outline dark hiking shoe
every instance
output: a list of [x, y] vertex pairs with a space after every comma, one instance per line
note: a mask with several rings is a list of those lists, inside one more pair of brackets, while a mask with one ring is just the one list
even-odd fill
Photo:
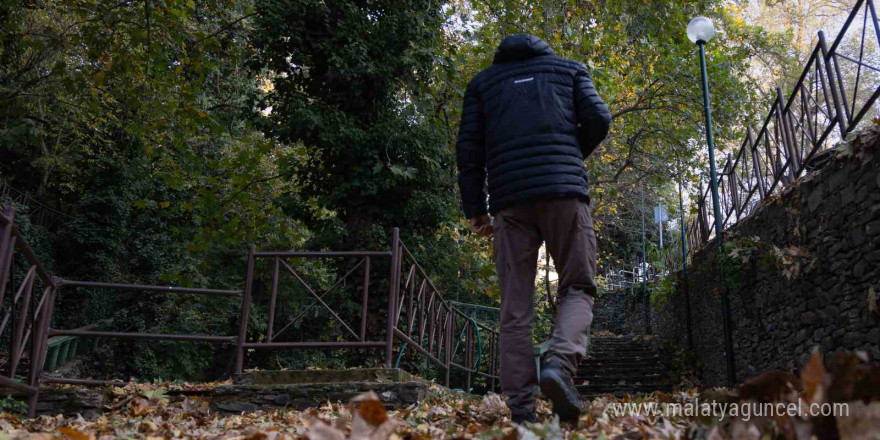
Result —
[[512, 414], [512, 421], [517, 424], [523, 424], [527, 422], [530, 423], [537, 423], [537, 419], [536, 412], [533, 411], [531, 412], [516, 414], [517, 413]]
[[541, 369], [539, 383], [543, 395], [551, 400], [554, 413], [558, 414], [561, 421], [572, 422], [577, 421], [580, 415], [581, 406], [580, 397], [569, 374], [553, 363], [549, 363]]

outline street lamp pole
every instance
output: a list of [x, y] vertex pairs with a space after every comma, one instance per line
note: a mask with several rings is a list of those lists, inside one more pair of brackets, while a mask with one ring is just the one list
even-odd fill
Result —
[[[716, 237], [719, 254], [723, 253], [722, 235], [723, 231], [715, 157], [707, 69], [705, 50], [705, 44], [715, 35], [714, 26], [708, 18], [702, 17], [696, 17], [688, 23], [687, 31], [689, 39], [698, 45], [700, 58], [707, 142], [708, 146], [710, 171], [710, 184], [713, 197], [713, 208]], [[727, 290], [723, 286], [723, 278], [722, 281], [721, 296], [725, 346], [728, 386], [734, 386], [736, 382], [735, 368], [732, 338], [730, 310], [730, 303]]]
[[708, 84], [707, 69], [705, 53], [705, 41], [698, 41], [700, 59], [701, 63], [702, 88], [703, 92], [706, 133], [709, 154], [710, 176], [710, 182], [713, 199], [713, 203], [714, 221], [719, 248], [721, 248], [723, 227], [718, 189], [718, 181], [715, 161], [713, 132], [712, 127], [712, 120]]

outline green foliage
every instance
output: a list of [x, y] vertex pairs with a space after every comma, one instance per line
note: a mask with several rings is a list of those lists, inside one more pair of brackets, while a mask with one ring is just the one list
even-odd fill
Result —
[[[544, 37], [559, 54], [586, 62], [616, 118], [610, 140], [589, 160], [601, 269], [634, 261], [640, 247], [638, 192], [644, 186], [648, 206], [676, 199], [670, 176], [679, 174], [692, 183], [704, 166], [700, 148], [702, 124], [695, 48], [684, 38], [684, 24], [700, 12], [716, 17], [721, 32], [708, 50], [719, 148], [738, 143], [760, 100], [746, 82], [751, 53], [778, 48], [778, 39], [759, 28], [746, 25], [730, 2], [653, 1], [511, 2], [354, 1], [266, 0], [29, 2], [9, 0], [0, 9], [0, 179], [59, 210], [62, 221], [49, 225], [20, 207], [16, 223], [54, 274], [75, 279], [241, 289], [248, 243], [267, 249], [388, 249], [391, 227], [401, 227], [403, 240], [448, 299], [495, 306], [499, 298], [490, 241], [474, 236], [459, 210], [453, 149], [463, 92], [470, 77], [489, 64], [497, 43], [509, 33], [525, 31]], [[119, 330], [178, 333], [235, 334], [238, 303], [201, 297], [124, 294], [91, 289], [63, 289], [56, 307], [55, 326], [69, 329], [111, 317]], [[228, 373], [230, 346], [126, 341], [107, 345], [88, 365], [97, 376], [216, 378]], [[273, 368], [376, 363], [375, 355], [310, 352], [253, 354], [252, 363]], [[345, 330], [318, 307], [289, 329], [303, 339], [344, 340]], [[318, 290], [328, 288], [351, 262], [318, 260], [290, 262]], [[250, 327], [253, 338], [265, 338], [270, 267], [258, 265]], [[312, 303], [307, 292], [291, 282], [282, 286], [278, 317], [287, 319]], [[345, 314], [358, 313], [357, 288], [347, 285], [334, 293], [334, 304]], [[369, 333], [379, 335], [384, 305], [379, 298], [369, 312]], [[373, 278], [372, 293], [387, 289], [387, 280]], [[541, 298], [538, 313], [552, 314], [552, 304]], [[549, 331], [549, 319], [537, 323], [539, 333]], [[657, 268], [665, 256], [648, 258]]]
[[664, 341], [660, 343], [660, 350], [667, 364], [667, 371], [675, 378], [676, 382], [681, 384], [686, 387], [688, 386], [693, 387], [698, 385], [698, 373], [702, 366], [699, 358], [695, 352], [684, 347], [686, 341], [680, 341], [683, 343], [677, 343], [670, 341]]
[[6, 397], [0, 397], [0, 413], [9, 413], [13, 414], [24, 415], [27, 413], [28, 407], [26, 403], [9, 395], [4, 396]]
[[674, 274], [661, 277], [652, 283], [649, 284], [649, 291], [651, 306], [654, 308], [662, 308], [675, 293], [678, 285], [678, 284]]
[[[399, 225], [407, 236], [431, 234], [450, 216], [455, 204], [452, 156], [431, 118], [435, 104], [426, 91], [435, 52], [442, 41], [441, 4], [434, 2], [379, 1], [363, 7], [352, 1], [341, 2], [334, 7], [311, 1], [278, 0], [260, 3], [255, 44], [259, 61], [269, 69], [273, 89], [262, 103], [273, 123], [266, 133], [288, 142], [300, 141], [307, 145], [305, 161], [290, 164], [303, 190], [313, 196], [317, 204], [338, 213], [334, 222], [311, 221], [307, 224], [318, 230], [320, 245], [344, 245], [348, 248], [376, 247], [387, 242], [387, 230]], [[290, 200], [285, 207], [291, 212], [300, 211], [301, 201]]]
[[775, 271], [778, 265], [777, 255], [772, 244], [762, 241], [757, 236], [747, 237], [734, 236], [725, 238], [724, 251], [718, 255], [723, 278], [723, 286], [727, 288], [735, 288], [741, 285], [744, 274], [751, 272], [752, 268]]
[[[707, 15], [715, 20], [719, 33], [707, 48], [716, 142], [722, 151], [741, 145], [746, 123], [760, 118], [752, 117], [762, 111], [763, 98], [748, 84], [752, 57], [756, 51], [779, 49], [780, 41], [769, 38], [767, 31], [743, 22], [738, 5], [719, 1], [700, 2], [675, 0], [523, 2], [504, 0], [491, 0], [473, 3], [449, 5], [453, 14], [464, 22], [466, 31], [456, 35], [453, 45], [448, 49], [467, 78], [490, 63], [495, 48], [504, 36], [518, 32], [532, 32], [547, 41], [558, 54], [587, 64], [600, 94], [608, 103], [614, 117], [610, 137], [587, 161], [591, 184], [592, 210], [599, 238], [600, 269], [629, 264], [640, 255], [640, 190], [645, 187], [648, 210], [662, 199], [667, 207], [677, 205], [675, 183], [679, 173], [695, 192], [699, 172], [706, 169], [703, 138], [704, 129], [697, 48], [686, 38], [685, 28], [689, 19], [697, 15]], [[462, 82], [452, 82], [449, 93], [464, 89]]]
[[[42, 201], [52, 200], [66, 216], [49, 231], [21, 227], [32, 246], [41, 244], [41, 259], [58, 275], [76, 279], [239, 288], [242, 284], [247, 241], [264, 246], [297, 246], [310, 234], [298, 220], [288, 217], [273, 200], [298, 193], [298, 185], [278, 166], [283, 161], [294, 161], [304, 153], [301, 144], [281, 144], [264, 136], [257, 127], [260, 116], [252, 111], [254, 102], [263, 94], [257, 74], [246, 65], [254, 52], [248, 43], [252, 10], [249, 1], [165, 2], [124, 3], [98, 1], [41, 3], [3, 2], [0, 15], [11, 18], [0, 23], [0, 162], [0, 178]], [[56, 318], [59, 327], [76, 327], [114, 316], [121, 328], [155, 331], [232, 334], [234, 309], [207, 300], [155, 295], [125, 295], [87, 289], [64, 289], [59, 296]], [[114, 360], [129, 367], [113, 370], [109, 374], [198, 378], [227, 366], [211, 346], [174, 349], [159, 343], [114, 344]], [[26, 211], [17, 218], [18, 225], [29, 225]]]

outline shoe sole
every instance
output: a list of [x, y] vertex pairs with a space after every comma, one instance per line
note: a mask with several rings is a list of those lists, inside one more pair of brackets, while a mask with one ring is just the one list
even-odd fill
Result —
[[580, 416], [581, 410], [580, 405], [574, 405], [569, 399], [567, 389], [564, 379], [559, 376], [556, 372], [542, 372], [539, 384], [543, 395], [550, 399], [553, 405], [553, 411], [559, 415], [561, 421], [576, 421]]

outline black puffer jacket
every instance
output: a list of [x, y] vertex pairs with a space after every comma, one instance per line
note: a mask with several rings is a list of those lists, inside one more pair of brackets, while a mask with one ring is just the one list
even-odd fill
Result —
[[469, 219], [487, 212], [487, 181], [488, 185], [488, 211], [494, 213], [525, 200], [576, 197], [589, 201], [584, 160], [607, 135], [611, 119], [607, 106], [597, 94], [588, 71], [583, 64], [557, 56], [547, 44], [535, 36], [520, 34], [505, 38], [496, 52], [493, 65], [476, 75], [469, 84], [466, 91], [457, 147], [459, 182], [465, 213]]

